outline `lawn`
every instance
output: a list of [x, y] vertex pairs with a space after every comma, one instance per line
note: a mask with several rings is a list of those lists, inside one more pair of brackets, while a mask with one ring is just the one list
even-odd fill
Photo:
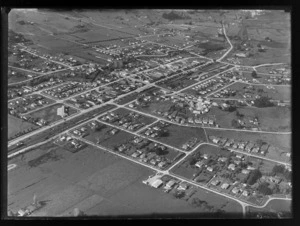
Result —
[[11, 115], [8, 115], [8, 139], [12, 138], [19, 132], [26, 131], [26, 130], [31, 128], [35, 129], [39, 127], [35, 125], [28, 122], [24, 121], [21, 119], [15, 117]]

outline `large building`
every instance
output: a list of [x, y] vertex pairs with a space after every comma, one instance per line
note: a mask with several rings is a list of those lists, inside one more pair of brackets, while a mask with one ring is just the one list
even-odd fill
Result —
[[57, 108], [57, 115], [61, 116], [62, 118], [65, 117], [66, 113], [65, 114], [65, 109], [64, 105], [59, 108]]

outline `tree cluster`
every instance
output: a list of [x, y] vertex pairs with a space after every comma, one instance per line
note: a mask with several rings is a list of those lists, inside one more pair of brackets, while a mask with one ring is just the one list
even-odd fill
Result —
[[252, 184], [256, 183], [257, 180], [261, 178], [262, 174], [261, 173], [258, 169], [254, 169], [256, 170], [251, 171], [247, 179], [246, 183], [249, 185], [254, 185]]
[[255, 100], [254, 101], [254, 106], [259, 107], [257, 108], [271, 107], [275, 105], [275, 104], [270, 101], [270, 98], [269, 98], [265, 96], [262, 96], [260, 97]]

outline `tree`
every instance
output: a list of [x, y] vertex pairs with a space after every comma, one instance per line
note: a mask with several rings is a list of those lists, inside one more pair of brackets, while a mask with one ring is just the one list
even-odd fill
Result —
[[257, 73], [255, 70], [253, 70], [251, 75], [252, 75], [253, 78], [258, 78]]
[[263, 183], [261, 183], [258, 187], [257, 189], [261, 194], [266, 195], [270, 195], [272, 194], [272, 190], [268, 187], [269, 184], [265, 182]]
[[262, 174], [261, 173], [258, 169], [256, 169], [254, 170], [250, 173], [248, 178], [247, 180], [247, 184], [252, 185], [260, 178], [261, 178]]
[[175, 191], [174, 197], [178, 199], [180, 199], [184, 197], [185, 195], [186, 194], [182, 191], [177, 191], [176, 193]]
[[227, 110], [227, 111], [232, 112], [236, 111], [237, 107], [235, 106], [230, 105]]
[[244, 114], [240, 113], [237, 109], [236, 114], [237, 117], [242, 117], [240, 118], [244, 117]]
[[257, 108], [271, 107], [275, 105], [275, 104], [270, 101], [270, 98], [269, 98], [265, 96], [262, 96], [260, 97], [255, 100], [254, 101], [254, 106], [259, 107]]
[[190, 165], [195, 165], [197, 161], [197, 159], [195, 158], [191, 158], [189, 162]]
[[233, 119], [231, 125], [232, 123], [232, 127], [236, 128], [240, 128], [241, 126], [236, 119]]
[[285, 170], [283, 165], [275, 165], [272, 170], [272, 171], [275, 175], [282, 174], [283, 174]]

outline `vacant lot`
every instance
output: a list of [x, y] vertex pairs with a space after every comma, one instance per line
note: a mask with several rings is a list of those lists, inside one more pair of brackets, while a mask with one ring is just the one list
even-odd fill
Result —
[[15, 117], [11, 115], [8, 115], [8, 139], [13, 138], [18, 132], [22, 132], [27, 130], [31, 128], [36, 129], [34, 128], [38, 128], [39, 127], [35, 125], [28, 122], [24, 121], [21, 119]]

